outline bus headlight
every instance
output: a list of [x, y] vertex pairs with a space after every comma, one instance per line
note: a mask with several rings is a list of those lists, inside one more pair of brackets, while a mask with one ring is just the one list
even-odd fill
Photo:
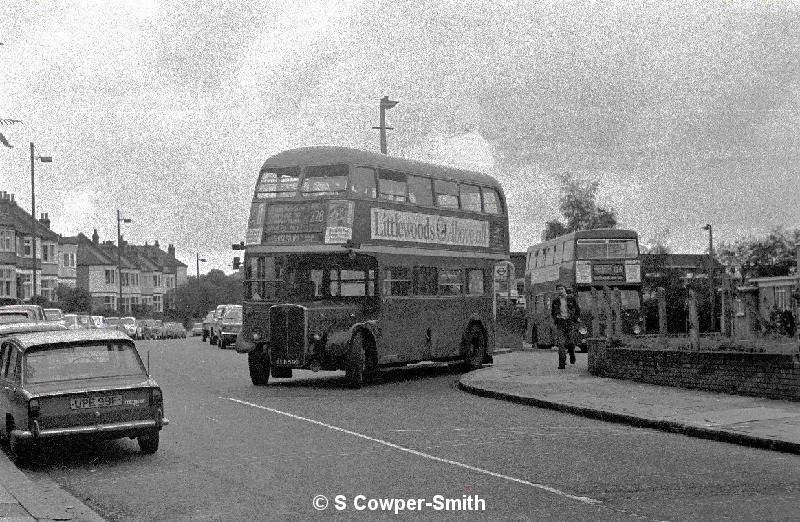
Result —
[[584, 326], [580, 326], [578, 330], [581, 335], [586, 335], [588, 332], [587, 328]]
[[639, 325], [635, 325], [633, 328], [633, 332], [635, 335], [639, 335], [641, 332], [642, 331], [640, 326]]

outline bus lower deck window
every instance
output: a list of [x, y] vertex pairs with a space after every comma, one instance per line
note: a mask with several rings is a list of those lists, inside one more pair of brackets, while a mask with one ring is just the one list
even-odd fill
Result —
[[469, 270], [467, 279], [468, 287], [467, 292], [471, 295], [480, 295], [484, 294], [484, 272], [480, 269], [475, 270]]
[[383, 295], [400, 296], [407, 296], [411, 294], [411, 287], [412, 281], [409, 267], [392, 267], [385, 269], [383, 283]]
[[439, 271], [438, 278], [438, 291], [439, 295], [460, 295], [462, 292], [463, 283], [462, 276], [462, 271], [459, 269], [444, 269]]

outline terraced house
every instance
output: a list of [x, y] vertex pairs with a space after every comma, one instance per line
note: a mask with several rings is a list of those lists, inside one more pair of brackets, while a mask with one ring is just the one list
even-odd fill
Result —
[[[33, 220], [30, 214], [17, 205], [13, 195], [0, 190], [0, 298], [15, 298], [28, 299], [34, 294], [43, 296], [49, 299], [54, 299], [59, 276], [58, 242], [59, 236], [50, 229], [50, 222], [47, 214], [42, 214], [41, 219], [37, 221]], [[36, 238], [36, 251], [34, 257], [33, 244], [34, 233]]]

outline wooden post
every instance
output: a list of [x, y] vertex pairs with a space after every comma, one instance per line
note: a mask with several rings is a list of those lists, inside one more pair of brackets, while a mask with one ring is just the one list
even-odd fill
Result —
[[618, 337], [622, 336], [622, 314], [621, 291], [619, 288], [615, 288], [613, 292], [613, 297], [612, 304], [614, 316], [614, 335]]
[[659, 334], [664, 335], [667, 333], [667, 321], [666, 302], [665, 289], [662, 287], [658, 287], [657, 290], [658, 314], [658, 322]]
[[696, 296], [694, 290], [689, 289], [688, 299], [689, 329], [689, 334], [690, 344], [693, 349], [697, 349], [699, 346], [699, 326], [697, 310]]
[[600, 336], [600, 306], [598, 300], [600, 297], [598, 293], [596, 288], [592, 287], [591, 290], [592, 314], [591, 327], [590, 337], [596, 337]]

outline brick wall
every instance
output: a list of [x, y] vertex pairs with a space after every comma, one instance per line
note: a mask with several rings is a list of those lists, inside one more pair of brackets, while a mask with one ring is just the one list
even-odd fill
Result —
[[637, 381], [646, 383], [784, 400], [800, 401], [800, 354], [778, 353], [696, 352], [678, 350], [634, 349], [622, 347], [609, 347], [602, 344], [591, 343], [589, 347], [588, 361], [590, 374], [597, 376]]

